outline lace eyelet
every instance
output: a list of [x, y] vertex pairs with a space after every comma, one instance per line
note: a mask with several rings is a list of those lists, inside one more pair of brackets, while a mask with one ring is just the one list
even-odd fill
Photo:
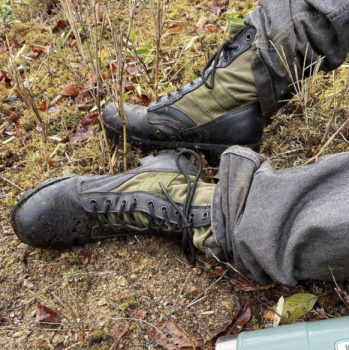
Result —
[[149, 209], [151, 204], [154, 209], [155, 205], [154, 201], [150, 200], [150, 202], [149, 200], [147, 206]]
[[247, 33], [245, 40], [248, 41], [249, 41], [253, 38], [252, 37], [251, 33]]
[[190, 81], [190, 86], [192, 87], [196, 85], [195, 81]]
[[223, 57], [223, 61], [226, 62], [231, 58], [228, 56], [227, 57]]
[[161, 211], [164, 212], [168, 213], [168, 208], [166, 206], [162, 206]]
[[189, 216], [190, 219], [193, 220], [196, 218], [196, 214], [195, 213], [191, 213]]
[[122, 200], [121, 205], [124, 207], [126, 207], [128, 203], [127, 200]]
[[109, 199], [108, 199], [105, 201], [108, 206], [111, 206], [112, 205], [112, 201]]
[[239, 51], [241, 47], [242, 46], [238, 45], [234, 48], [235, 51]]
[[206, 212], [202, 215], [202, 219], [205, 220], [207, 219], [209, 215], [208, 212]]
[[183, 91], [183, 88], [177, 88], [176, 92], [177, 91], [180, 95]]
[[168, 100], [169, 99], [172, 97], [172, 93], [168, 93], [167, 96]]
[[97, 206], [97, 201], [93, 199], [93, 200], [90, 201], [90, 205], [93, 206]]
[[136, 205], [138, 204], [138, 199], [136, 198], [135, 197], [133, 201], [135, 206]]
[[176, 218], [177, 217], [179, 216], [179, 212], [177, 210], [175, 213]]

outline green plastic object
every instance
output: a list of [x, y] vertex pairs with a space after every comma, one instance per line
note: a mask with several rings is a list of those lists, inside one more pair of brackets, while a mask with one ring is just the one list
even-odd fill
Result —
[[255, 331], [247, 332], [243, 332], [237, 336], [225, 337], [218, 340], [216, 344], [215, 350], [349, 350], [349, 317], [342, 317], [321, 321], [305, 323], [300, 323]]

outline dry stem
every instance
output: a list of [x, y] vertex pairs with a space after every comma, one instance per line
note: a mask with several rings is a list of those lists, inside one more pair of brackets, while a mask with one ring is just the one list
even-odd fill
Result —
[[95, 76], [97, 88], [93, 90], [93, 95], [99, 115], [99, 120], [101, 127], [107, 152], [107, 154], [109, 165], [109, 170], [110, 174], [114, 174], [113, 166], [110, 149], [101, 113], [101, 87], [100, 64], [99, 60], [101, 47], [100, 43], [102, 40], [102, 35], [98, 29], [98, 23], [95, 10], [96, 6], [96, 2], [94, 2], [93, 10], [94, 16], [94, 25], [95, 29], [94, 38], [95, 40], [93, 44], [91, 36], [87, 35], [81, 15], [81, 8], [74, 8], [73, 2], [69, 0], [60, 0], [64, 13], [68, 19], [73, 32], [83, 61], [86, 61], [84, 50], [78, 30], [78, 22], [86, 37], [86, 43], [88, 55], [87, 63], [91, 67], [92, 73], [90, 70], [91, 79]]
[[[110, 95], [111, 95], [114, 101], [115, 107], [122, 122], [123, 126], [123, 138], [124, 160], [124, 171], [128, 170], [127, 169], [127, 132], [126, 125], [127, 121], [124, 109], [124, 103], [123, 99], [124, 95], [125, 77], [124, 79], [125, 60], [123, 55], [124, 49], [127, 50], [133, 23], [136, 7], [135, 0], [129, 0], [129, 11], [130, 15], [125, 41], [124, 40], [124, 34], [122, 26], [120, 24], [119, 31], [119, 35], [116, 34], [117, 30], [108, 16], [108, 20], [111, 30], [113, 42], [113, 48], [116, 53], [117, 69], [116, 76], [111, 68], [111, 73], [114, 81], [108, 85]], [[117, 85], [112, 83], [117, 82]]]
[[150, 3], [151, 15], [152, 13], [155, 35], [156, 57], [155, 71], [154, 76], [154, 84], [155, 100], [158, 96], [158, 90], [159, 80], [158, 76], [159, 70], [160, 48], [162, 32], [164, 27], [164, 19], [166, 15], [166, 10], [164, 4], [164, 0], [150, 0], [149, 3]]

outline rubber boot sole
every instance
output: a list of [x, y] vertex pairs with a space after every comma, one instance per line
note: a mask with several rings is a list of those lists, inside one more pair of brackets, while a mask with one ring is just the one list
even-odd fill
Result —
[[[127, 136], [127, 142], [132, 146], [136, 146], [140, 148], [142, 152], [147, 153], [156, 150], [175, 149], [186, 149], [199, 150], [203, 152], [210, 166], [215, 167], [219, 165], [221, 154], [228, 148], [233, 145], [217, 144], [196, 143], [190, 142], [175, 142], [167, 141], [169, 142], [143, 140], [139, 138], [132, 136]], [[122, 134], [117, 131], [109, 125], [105, 124], [106, 131], [109, 138], [122, 140]], [[248, 147], [256, 152], [260, 152], [260, 142], [256, 142], [256, 143], [244, 145], [239, 145], [242, 146]]]

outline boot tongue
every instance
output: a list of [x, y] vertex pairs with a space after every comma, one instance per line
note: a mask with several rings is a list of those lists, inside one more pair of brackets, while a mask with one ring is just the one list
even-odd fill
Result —
[[233, 21], [228, 23], [228, 30], [229, 38], [232, 42], [235, 36], [245, 25], [240, 23], [234, 22]]

